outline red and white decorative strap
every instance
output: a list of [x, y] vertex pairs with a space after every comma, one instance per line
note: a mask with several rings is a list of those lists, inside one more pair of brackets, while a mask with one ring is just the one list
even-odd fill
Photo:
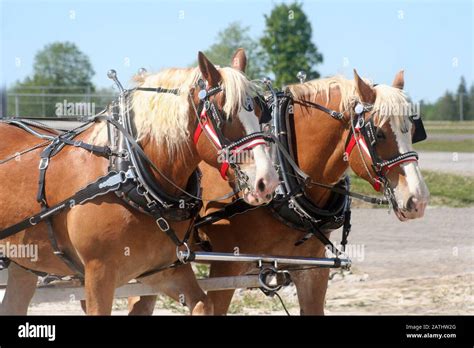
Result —
[[[193, 139], [195, 144], [197, 144], [203, 131], [205, 131], [217, 148], [219, 150], [227, 151], [230, 155], [235, 155], [246, 150], [250, 150], [259, 145], [266, 145], [266, 141], [263, 133], [259, 132], [248, 135], [237, 141], [225, 147], [222, 145], [218, 135], [208, 117], [206, 108], [203, 108], [200, 117], [200, 121], [194, 133]], [[225, 180], [227, 180], [227, 173], [230, 163], [227, 159], [224, 159], [221, 165], [220, 171], [221, 177]]]
[[[404, 163], [411, 162], [418, 162], [418, 154], [414, 151], [409, 151], [392, 159], [384, 161], [381, 163], [374, 163], [374, 166], [379, 170], [377, 171], [384, 176], [392, 169]], [[364, 137], [362, 135], [359, 127], [355, 127], [355, 132], [358, 134], [352, 134], [350, 139], [346, 147], [345, 151], [347, 155], [345, 155], [349, 157], [354, 148], [358, 142], [362, 149], [373, 162], [371, 155]], [[377, 191], [381, 191], [381, 183], [383, 182], [383, 178], [379, 175], [372, 184], [373, 188]]]

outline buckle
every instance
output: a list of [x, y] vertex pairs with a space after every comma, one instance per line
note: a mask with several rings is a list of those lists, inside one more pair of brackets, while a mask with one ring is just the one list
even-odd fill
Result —
[[147, 207], [150, 209], [155, 208], [157, 205], [156, 201], [153, 200], [151, 201], [148, 203], [147, 202]]
[[157, 219], [156, 222], [159, 227], [163, 232], [166, 232], [171, 229], [170, 228], [169, 224], [165, 218], [161, 217]]
[[49, 163], [49, 158], [45, 157], [43, 158], [41, 158], [39, 165], [39, 170], [44, 170], [48, 167]]

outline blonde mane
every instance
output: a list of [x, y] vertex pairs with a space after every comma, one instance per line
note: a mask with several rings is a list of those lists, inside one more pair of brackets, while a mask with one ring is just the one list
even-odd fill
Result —
[[[354, 80], [349, 80], [342, 76], [335, 76], [328, 78], [313, 80], [300, 84], [296, 84], [288, 86], [288, 90], [296, 97], [319, 103], [328, 106], [331, 96], [331, 89], [338, 88], [341, 97], [339, 105], [339, 111], [349, 110], [356, 102], [360, 101]], [[374, 85], [370, 80], [364, 79], [364, 81], [374, 88], [376, 92], [376, 99], [374, 105], [374, 109], [377, 113], [374, 121], [376, 125], [381, 126], [391, 118], [395, 127], [404, 127], [406, 123], [406, 117], [411, 115], [411, 105], [407, 96], [403, 90], [386, 85]], [[325, 100], [320, 100], [321, 97]]]
[[[189, 95], [190, 88], [195, 86], [201, 75], [199, 68], [169, 68], [154, 74], [149, 74], [144, 76], [136, 75], [134, 81], [137, 87], [160, 87], [168, 89], [178, 89], [178, 95], [170, 93], [158, 93], [146, 91], [134, 91], [129, 101], [128, 107], [133, 112], [138, 141], [143, 140], [148, 137], [159, 145], [165, 145], [170, 156], [182, 154], [190, 136], [189, 131], [189, 117], [195, 118]], [[226, 117], [231, 117], [236, 114], [244, 102], [247, 95], [255, 96], [256, 86], [246, 78], [244, 74], [232, 68], [225, 67], [217, 69], [222, 77], [221, 85], [225, 94], [225, 102], [223, 110]], [[107, 134], [104, 130], [101, 130], [93, 136], [95, 143], [105, 143]]]

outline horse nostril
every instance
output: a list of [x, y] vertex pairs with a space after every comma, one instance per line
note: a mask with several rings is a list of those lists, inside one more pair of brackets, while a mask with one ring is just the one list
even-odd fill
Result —
[[266, 187], [263, 179], [260, 179], [257, 184], [257, 187], [258, 191], [263, 192], [264, 192], [265, 188]]
[[416, 207], [417, 199], [413, 196], [412, 196], [408, 199], [407, 204], [407, 210], [410, 211], [416, 211]]

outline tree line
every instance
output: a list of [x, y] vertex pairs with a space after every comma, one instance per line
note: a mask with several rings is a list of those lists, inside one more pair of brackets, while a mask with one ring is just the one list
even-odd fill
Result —
[[467, 120], [474, 120], [474, 84], [471, 85], [468, 91], [466, 82], [464, 77], [461, 77], [459, 85], [456, 92], [448, 91], [436, 101], [432, 103], [426, 103], [422, 101], [420, 103], [420, 111], [423, 118], [429, 120], [448, 120], [452, 121]]

